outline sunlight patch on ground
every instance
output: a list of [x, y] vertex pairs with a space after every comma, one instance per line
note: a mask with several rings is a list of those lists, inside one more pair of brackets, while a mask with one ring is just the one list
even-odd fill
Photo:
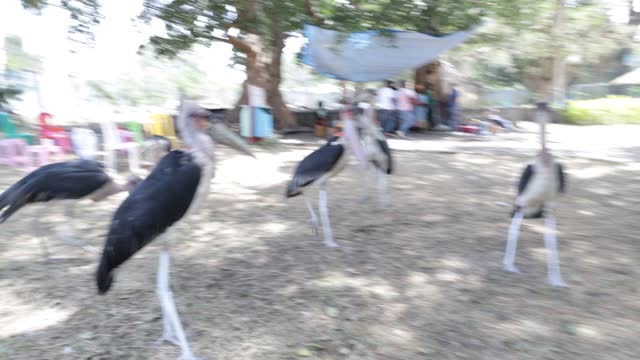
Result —
[[426, 298], [430, 300], [430, 301], [434, 301], [440, 298], [440, 289], [435, 285], [431, 283], [431, 277], [427, 274], [422, 273], [418, 272], [411, 272], [407, 277], [408, 287], [406, 291], [406, 295], [410, 297], [422, 298]]
[[372, 333], [381, 338], [382, 343], [392, 342], [392, 343], [405, 345], [408, 343], [413, 343], [415, 339], [414, 333], [406, 329], [401, 328], [397, 326], [391, 327], [383, 323], [379, 324], [372, 325], [371, 329]]
[[455, 269], [468, 269], [469, 267], [468, 263], [463, 259], [462, 258], [454, 257], [450, 257], [440, 261], [442, 266]]
[[15, 295], [4, 292], [1, 297], [2, 301], [0, 308], [0, 339], [31, 332], [38, 331], [65, 321], [76, 311], [69, 309], [53, 308], [40, 305], [36, 305], [25, 303], [23, 298]]
[[601, 187], [593, 187], [588, 189], [591, 192], [599, 195], [608, 196], [614, 194], [614, 190], [612, 189], [605, 188]]
[[495, 160], [489, 157], [473, 157], [466, 154], [456, 154], [455, 157], [458, 160], [474, 164], [479, 164], [484, 165], [491, 164], [495, 162]]
[[[21, 235], [10, 237], [15, 244], [14, 246], [7, 247], [3, 254], [3, 257], [16, 261], [20, 261], [42, 257], [43, 253], [40, 246], [40, 242], [39, 238], [30, 234], [25, 234]], [[43, 241], [50, 241], [50, 239], [46, 239]]]
[[284, 231], [287, 227], [283, 224], [278, 222], [271, 222], [263, 224], [259, 225], [260, 230], [271, 233], [280, 233]]
[[541, 335], [546, 336], [553, 330], [548, 326], [532, 320], [522, 319], [524, 320], [517, 320], [506, 322], [501, 323], [499, 326], [503, 329], [509, 334], [521, 334], [519, 335], [530, 334]]
[[546, 262], [547, 260], [547, 251], [545, 247], [544, 246], [542, 247], [538, 247], [531, 249], [532, 254], [535, 259], [541, 262]]
[[329, 272], [324, 278], [316, 281], [314, 281], [315, 285], [323, 287], [342, 288], [353, 288], [365, 294], [374, 294], [385, 299], [390, 299], [398, 297], [399, 293], [384, 279], [376, 277], [376, 278], [351, 277], [342, 273], [334, 272]]
[[589, 167], [580, 169], [572, 169], [568, 171], [571, 176], [580, 179], [591, 179], [601, 177], [611, 172], [612, 168], [610, 166], [604, 167], [606, 166], [597, 166], [593, 167]]
[[[279, 168], [283, 161], [284, 154], [259, 154], [256, 159], [244, 156], [221, 160], [216, 165], [216, 170], [215, 179], [216, 183], [233, 183], [240, 186], [251, 187], [259, 187], [261, 188], [273, 186], [284, 183], [289, 179], [291, 175], [280, 170]], [[298, 162], [303, 157], [298, 157]]]
[[602, 336], [599, 331], [594, 328], [590, 326], [584, 325], [579, 325], [577, 326], [576, 327], [576, 334], [587, 337], [592, 338], [602, 338]]
[[452, 282], [458, 281], [462, 279], [462, 277], [458, 274], [452, 271], [446, 270], [438, 270], [435, 276], [438, 280]]

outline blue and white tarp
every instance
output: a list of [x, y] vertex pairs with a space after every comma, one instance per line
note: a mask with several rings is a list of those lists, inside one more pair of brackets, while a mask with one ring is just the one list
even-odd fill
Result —
[[432, 36], [416, 32], [386, 30], [390, 32], [383, 37], [379, 31], [356, 32], [347, 34], [325, 29], [311, 25], [305, 25], [304, 34], [307, 40], [301, 56], [303, 63], [312, 66], [320, 73], [331, 78], [359, 82], [379, 81], [390, 78], [408, 69], [414, 69], [432, 61], [448, 50], [466, 41], [477, 31], [477, 27], [466, 31], [462, 31], [440, 37]]

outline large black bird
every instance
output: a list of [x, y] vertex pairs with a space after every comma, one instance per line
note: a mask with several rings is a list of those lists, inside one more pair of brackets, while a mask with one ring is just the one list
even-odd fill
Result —
[[[4, 222], [25, 205], [40, 202], [48, 202], [56, 200], [76, 200], [87, 198], [95, 201], [99, 201], [119, 192], [132, 190], [142, 179], [134, 176], [130, 177], [127, 183], [123, 185], [117, 184], [111, 177], [107, 175], [102, 164], [91, 160], [74, 160], [74, 161], [55, 163], [43, 166], [35, 170], [20, 180], [0, 195], [0, 211], [4, 210], [0, 215], [0, 223]], [[66, 221], [62, 236], [64, 242], [72, 245], [81, 246], [86, 250], [95, 251], [91, 247], [73, 239], [73, 201], [67, 201], [65, 208]], [[46, 258], [49, 259], [49, 253], [40, 228], [40, 215], [34, 217], [36, 232], [40, 238]]]
[[[327, 202], [327, 194], [326, 187], [329, 179], [340, 173], [347, 165], [350, 152], [359, 159], [365, 156], [355, 128], [355, 121], [343, 111], [344, 136], [339, 137], [335, 136], [330, 138], [324, 145], [307, 156], [298, 164], [292, 179], [287, 185], [286, 198], [303, 195], [307, 207], [312, 217], [307, 221], [312, 224], [313, 231], [317, 234], [318, 230], [318, 219], [309, 200], [304, 193], [303, 189], [313, 183], [319, 188], [318, 206], [323, 227], [324, 243], [327, 247], [338, 247], [333, 239], [332, 230], [330, 223]], [[366, 163], [363, 158], [361, 162]]]
[[539, 103], [536, 113], [536, 117], [540, 127], [541, 151], [529, 162], [520, 178], [518, 186], [518, 194], [515, 200], [512, 222], [509, 229], [509, 234], [503, 262], [503, 269], [510, 272], [519, 272], [515, 266], [514, 261], [520, 227], [523, 218], [545, 218], [545, 233], [544, 238], [548, 256], [547, 262], [548, 268], [548, 277], [547, 282], [552, 285], [562, 287], [566, 286], [560, 272], [557, 248], [556, 229], [556, 223], [554, 213], [555, 201], [560, 193], [565, 192], [566, 180], [562, 165], [556, 161], [546, 147], [546, 126], [549, 116], [546, 103]]
[[[369, 164], [373, 165], [376, 170], [378, 181], [379, 203], [380, 207], [384, 208], [387, 204], [387, 176], [391, 174], [394, 170], [394, 162], [392, 156], [391, 150], [381, 129], [375, 124], [374, 120], [375, 114], [374, 105], [375, 93], [368, 91], [368, 101], [360, 107], [358, 122], [361, 130], [360, 135], [364, 144], [366, 160]], [[364, 188], [364, 199], [368, 199], [369, 195], [370, 172], [365, 169], [366, 182]]]
[[161, 304], [163, 316], [163, 334], [160, 340], [171, 342], [181, 347], [181, 359], [194, 359], [186, 338], [169, 285], [169, 256], [168, 247], [172, 230], [203, 203], [208, 195], [210, 182], [214, 174], [214, 140], [231, 146], [246, 154], [253, 156], [247, 144], [220, 122], [209, 128], [210, 113], [194, 105], [185, 104], [178, 120], [180, 132], [187, 149], [172, 151], [161, 159], [149, 176], [137, 187], [121, 205], [113, 217], [96, 277], [99, 294], [105, 294], [112, 286], [114, 270], [154, 239], [159, 238], [163, 241], [163, 248], [159, 260], [157, 279], [157, 293]]

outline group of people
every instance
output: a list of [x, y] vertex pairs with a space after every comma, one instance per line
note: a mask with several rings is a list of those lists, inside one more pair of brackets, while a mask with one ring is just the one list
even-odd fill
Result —
[[[388, 135], [395, 134], [405, 139], [413, 126], [419, 125], [424, 128], [428, 122], [430, 128], [436, 130], [447, 130], [456, 128], [458, 115], [457, 106], [458, 92], [454, 87], [447, 98], [438, 102], [427, 88], [420, 84], [414, 84], [401, 80], [397, 88], [392, 80], [387, 80], [384, 87], [378, 90], [378, 104], [379, 118], [383, 131]], [[441, 121], [438, 121], [438, 114]]]

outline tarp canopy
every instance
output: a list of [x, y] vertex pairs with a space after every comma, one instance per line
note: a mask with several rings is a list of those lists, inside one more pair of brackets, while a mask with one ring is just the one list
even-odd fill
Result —
[[313, 67], [320, 73], [331, 78], [359, 82], [379, 81], [390, 78], [406, 70], [416, 68], [434, 60], [443, 53], [469, 39], [476, 31], [478, 27], [444, 36], [438, 37], [416, 32], [385, 30], [384, 34], [380, 31], [372, 31], [345, 33], [329, 30], [306, 24], [304, 34], [308, 41], [302, 53], [301, 59], [304, 63]]
[[626, 73], [616, 78], [609, 82], [609, 84], [618, 85], [629, 85], [640, 84], [640, 68], [638, 68], [634, 70]]

